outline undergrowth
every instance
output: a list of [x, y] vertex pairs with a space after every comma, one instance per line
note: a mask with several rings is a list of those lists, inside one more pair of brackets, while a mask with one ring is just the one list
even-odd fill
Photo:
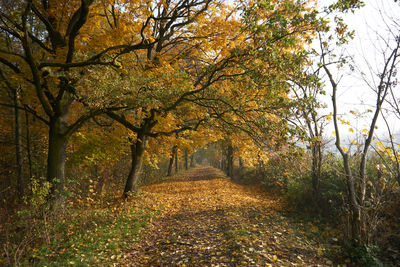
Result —
[[154, 209], [150, 209], [141, 204], [141, 196], [136, 196], [128, 201], [117, 200], [112, 203], [70, 203], [51, 211], [44, 207], [36, 209], [26, 209], [18, 212], [5, 227], [5, 231], [1, 233], [4, 240], [3, 252], [0, 256], [0, 266], [109, 266], [127, 256], [131, 244], [140, 239], [140, 234], [147, 224], [154, 217], [158, 211]]

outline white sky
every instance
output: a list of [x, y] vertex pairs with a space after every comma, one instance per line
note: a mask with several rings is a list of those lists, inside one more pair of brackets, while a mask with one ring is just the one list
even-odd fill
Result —
[[[383, 55], [383, 50], [386, 46], [381, 38], [389, 39], [388, 24], [392, 24], [392, 18], [396, 18], [399, 23], [400, 19], [400, 4], [393, 1], [395, 0], [364, 0], [365, 6], [353, 14], [351, 13], [345, 16], [345, 21], [351, 29], [355, 30], [355, 38], [346, 47], [346, 53], [354, 58], [356, 71], [352, 72], [346, 67], [338, 72], [337, 78], [341, 77], [338, 89], [338, 113], [343, 114], [348, 114], [344, 118], [350, 121], [355, 133], [353, 134], [349, 132], [348, 127], [341, 127], [341, 133], [343, 141], [352, 139], [357, 140], [356, 134], [360, 135], [361, 130], [365, 128], [369, 129], [370, 118], [373, 113], [369, 113], [365, 118], [356, 119], [355, 116], [349, 114], [350, 110], [362, 112], [373, 108], [376, 101], [374, 97], [374, 92], [366, 84], [362, 79], [361, 72], [365, 73], [364, 77], [370, 81], [373, 79], [377, 80], [377, 76], [373, 73], [377, 73], [382, 69]], [[322, 112], [325, 113], [333, 112], [330, 103], [331, 88], [329, 82], [326, 82], [326, 88], [327, 96], [323, 98], [323, 101], [328, 104], [328, 108]], [[375, 133], [378, 137], [382, 138], [387, 132], [384, 122], [381, 117], [378, 121], [378, 128]], [[400, 121], [391, 116], [390, 121], [393, 132], [400, 133]], [[325, 129], [325, 136], [332, 138], [333, 125], [331, 124]], [[399, 35], [400, 26], [398, 25], [396, 34]], [[397, 87], [400, 93], [400, 86]]]

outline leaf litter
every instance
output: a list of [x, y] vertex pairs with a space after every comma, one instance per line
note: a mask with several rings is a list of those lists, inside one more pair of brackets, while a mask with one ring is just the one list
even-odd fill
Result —
[[278, 197], [266, 193], [256, 186], [243, 186], [234, 183], [224, 176], [221, 171], [211, 167], [200, 167], [174, 177], [170, 180], [164, 182], [143, 187], [141, 200], [145, 206], [155, 209], [162, 207], [158, 215], [152, 222], [141, 240], [131, 245], [130, 249], [120, 261], [118, 266], [277, 266], [327, 266], [333, 263], [324, 256], [324, 251], [328, 249], [329, 244], [325, 244], [319, 237], [316, 225], [311, 226], [312, 232], [308, 225], [288, 219], [285, 215], [285, 203]]

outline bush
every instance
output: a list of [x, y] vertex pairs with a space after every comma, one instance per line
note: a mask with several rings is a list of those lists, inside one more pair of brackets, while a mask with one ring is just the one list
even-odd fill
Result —
[[351, 262], [352, 265], [358, 266], [362, 266], [379, 267], [384, 266], [382, 262], [377, 258], [377, 256], [379, 252], [380, 251], [378, 247], [374, 246], [354, 246], [347, 242], [346, 241], [341, 249], [341, 251], [342, 257], [346, 259]]

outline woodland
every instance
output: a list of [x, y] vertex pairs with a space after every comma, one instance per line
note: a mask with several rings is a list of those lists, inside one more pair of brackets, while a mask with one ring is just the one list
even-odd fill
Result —
[[[397, 78], [400, 54], [400, 20], [377, 10], [386, 26], [374, 35], [382, 44], [373, 52], [377, 60], [360, 63], [344, 51], [356, 33], [343, 17], [363, 9], [369, 1], [351, 0], [318, 1], [311, 0], [0, 0], [0, 266], [396, 266], [400, 261], [400, 142], [394, 122], [400, 120], [400, 107]], [[347, 75], [357, 76], [364, 84], [373, 103], [360, 109], [345, 111], [339, 99], [345, 87], [342, 78]], [[369, 73], [364, 73], [359, 64], [367, 65]]]

